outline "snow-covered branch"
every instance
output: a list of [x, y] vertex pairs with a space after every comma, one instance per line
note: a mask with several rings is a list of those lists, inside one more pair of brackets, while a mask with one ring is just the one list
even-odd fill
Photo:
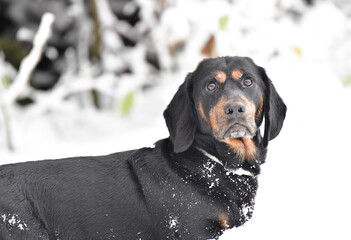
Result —
[[6, 105], [13, 103], [23, 92], [34, 70], [41, 58], [42, 54], [49, 39], [51, 35], [52, 30], [52, 26], [54, 22], [55, 16], [51, 13], [45, 13], [42, 18], [38, 31], [34, 38], [33, 43], [33, 47], [29, 54], [22, 60], [18, 73], [17, 78], [16, 76], [14, 83], [10, 87], [6, 93], [4, 97], [4, 101]]
[[45, 13], [42, 18], [38, 31], [34, 38], [33, 43], [33, 47], [29, 54], [22, 60], [18, 73], [13, 84], [6, 90], [0, 86], [0, 95], [3, 99], [0, 99], [0, 113], [1, 113], [5, 130], [6, 141], [7, 143], [8, 149], [12, 151], [14, 147], [11, 132], [10, 120], [9, 111], [8, 113], [9, 108], [24, 91], [32, 74], [34, 70], [41, 58], [43, 52], [45, 48], [47, 42], [51, 36], [52, 26], [54, 22], [54, 15], [51, 13]]
[[7, 108], [4, 102], [2, 101], [1, 96], [3, 96], [3, 87], [0, 82], [0, 111], [2, 118], [3, 125], [4, 125], [7, 148], [11, 151], [13, 150], [13, 144], [12, 142], [11, 129], [8, 114]]

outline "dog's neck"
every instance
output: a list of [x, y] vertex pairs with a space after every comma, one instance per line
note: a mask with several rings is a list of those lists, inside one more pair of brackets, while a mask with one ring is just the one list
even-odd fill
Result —
[[[258, 174], [260, 171], [260, 165], [264, 162], [266, 154], [266, 150], [262, 147], [261, 136], [259, 130], [258, 130], [255, 137], [251, 139], [252, 143], [254, 144], [255, 150], [255, 154], [253, 159], [246, 159], [239, 155], [236, 150], [225, 142], [221, 142], [216, 140], [212, 136], [200, 133], [196, 134], [195, 140], [193, 144], [195, 148], [204, 150], [208, 156], [214, 156], [210, 159], [221, 164], [227, 169], [238, 169], [242, 168]], [[240, 138], [238, 141], [242, 141]]]
[[252, 177], [255, 175], [249, 171], [244, 169], [240, 167], [240, 168], [233, 169], [229, 169], [225, 167], [223, 162], [216, 157], [217, 156], [212, 155], [203, 149], [198, 147], [196, 147], [198, 150], [212, 161], [219, 165], [223, 166], [226, 171], [232, 174], [242, 176], [248, 176]]

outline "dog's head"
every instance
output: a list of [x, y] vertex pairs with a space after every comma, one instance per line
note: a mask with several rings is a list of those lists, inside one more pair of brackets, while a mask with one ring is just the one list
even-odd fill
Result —
[[[198, 66], [194, 72], [188, 74], [184, 82], [180, 87], [167, 108], [164, 113], [166, 122], [174, 148], [175, 153], [182, 152], [188, 149], [192, 144], [197, 134], [212, 135], [217, 141], [226, 143], [244, 158], [253, 158], [255, 153], [254, 149], [248, 146], [255, 144], [253, 140], [264, 118], [265, 120], [265, 129], [262, 143], [264, 148], [268, 147], [268, 142], [276, 137], [282, 128], [287, 108], [263, 68], [256, 65], [250, 58], [242, 57], [220, 57], [222, 58], [205, 59]], [[252, 151], [248, 150], [244, 147], [249, 147]]]

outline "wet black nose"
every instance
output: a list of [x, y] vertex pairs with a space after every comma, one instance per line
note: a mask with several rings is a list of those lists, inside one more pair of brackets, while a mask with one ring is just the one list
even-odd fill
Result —
[[245, 105], [243, 103], [239, 102], [229, 102], [224, 108], [225, 113], [230, 117], [233, 118], [238, 118], [242, 116], [245, 112]]

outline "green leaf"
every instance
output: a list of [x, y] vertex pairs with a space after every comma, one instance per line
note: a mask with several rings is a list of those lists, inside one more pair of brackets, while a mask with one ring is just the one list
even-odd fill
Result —
[[131, 91], [127, 94], [126, 94], [122, 100], [121, 105], [121, 111], [122, 115], [128, 115], [130, 112], [134, 103], [134, 96], [135, 92], [133, 91]]
[[4, 88], [8, 88], [12, 83], [11, 79], [6, 75], [1, 78], [1, 82], [4, 87]]
[[342, 77], [342, 82], [345, 87], [351, 85], [351, 75], [346, 75]]
[[24, 43], [19, 42], [14, 39], [5, 38], [1, 36], [0, 37], [0, 51], [2, 51], [3, 52], [5, 56], [5, 60], [10, 63], [17, 69], [19, 69], [20, 64], [23, 59], [29, 52]]
[[302, 52], [301, 48], [300, 48], [296, 46], [292, 48], [294, 49], [293, 50], [296, 55], [300, 57], [302, 56]]
[[224, 15], [226, 16], [222, 16], [219, 20], [220, 29], [223, 30], [225, 30], [227, 26], [229, 17], [227, 16], [229, 15]]

